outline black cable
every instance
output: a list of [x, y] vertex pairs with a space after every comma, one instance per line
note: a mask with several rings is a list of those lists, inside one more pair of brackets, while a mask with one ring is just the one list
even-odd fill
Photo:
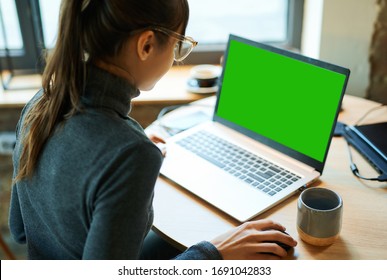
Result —
[[361, 175], [360, 174], [358, 169], [356, 165], [353, 161], [352, 153], [351, 151], [349, 142], [347, 140], [347, 145], [349, 157], [350, 163], [350, 168], [353, 174], [357, 177], [364, 180], [375, 181], [383, 182], [387, 181], [387, 175], [385, 174], [380, 175], [379, 177], [371, 178], [364, 177]]

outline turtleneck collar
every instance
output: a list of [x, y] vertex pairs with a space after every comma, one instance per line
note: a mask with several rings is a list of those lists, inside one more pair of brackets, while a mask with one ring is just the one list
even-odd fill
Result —
[[102, 69], [90, 64], [87, 69], [87, 80], [85, 90], [82, 99], [82, 103], [87, 107], [112, 109], [113, 110], [123, 117], [127, 117], [131, 109], [131, 100], [139, 95], [140, 91], [124, 79], [116, 76]]

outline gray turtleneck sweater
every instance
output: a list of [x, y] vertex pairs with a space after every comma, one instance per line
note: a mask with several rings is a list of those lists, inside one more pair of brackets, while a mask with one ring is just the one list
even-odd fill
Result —
[[[84, 110], [58, 126], [55, 132], [44, 146], [34, 173], [31, 179], [20, 181], [13, 186], [9, 222], [11, 232], [16, 242], [27, 243], [29, 259], [138, 259], [144, 240], [153, 222], [152, 202], [155, 184], [162, 161], [162, 156], [159, 150], [148, 138], [139, 124], [128, 116], [131, 105], [131, 99], [139, 95], [139, 91], [123, 80], [95, 67], [89, 66], [87, 85], [81, 100]], [[201, 242], [179, 255], [176, 259], [221, 259], [220, 254], [210, 242]], [[38, 93], [24, 108], [17, 130], [17, 142], [14, 153], [14, 171], [18, 170], [19, 159], [21, 151], [22, 127], [25, 114], [42, 93]]]

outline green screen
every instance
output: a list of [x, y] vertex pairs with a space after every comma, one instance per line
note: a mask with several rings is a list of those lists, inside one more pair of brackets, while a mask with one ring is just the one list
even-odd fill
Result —
[[345, 75], [312, 65], [298, 60], [232, 40], [230, 43], [217, 112], [218, 116], [257, 133], [321, 162], [324, 160], [325, 153], [346, 77]]

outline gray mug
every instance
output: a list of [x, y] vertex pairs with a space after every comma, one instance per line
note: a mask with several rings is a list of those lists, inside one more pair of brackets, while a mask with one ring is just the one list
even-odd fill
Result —
[[343, 209], [343, 202], [341, 197], [335, 192], [331, 190], [323, 188], [311, 188], [303, 191], [300, 195], [298, 199], [297, 224], [297, 230], [301, 239], [310, 244], [318, 246], [324, 246], [331, 245], [338, 237], [341, 229]]

